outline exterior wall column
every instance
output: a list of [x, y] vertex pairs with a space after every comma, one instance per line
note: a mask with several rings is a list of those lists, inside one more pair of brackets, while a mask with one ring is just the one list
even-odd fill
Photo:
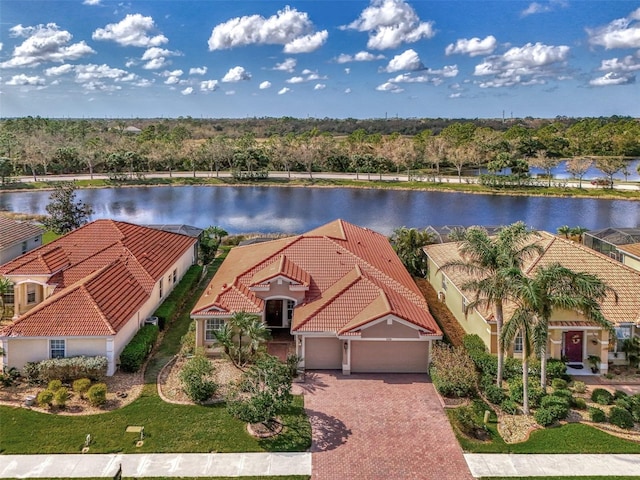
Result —
[[346, 375], [350, 375], [351, 365], [351, 351], [352, 347], [351, 340], [346, 340], [342, 342], [343, 353], [342, 366], [342, 373]]
[[106, 357], [108, 362], [107, 371], [107, 376], [111, 376], [115, 374], [116, 368], [115, 356], [114, 339], [113, 337], [106, 339]]
[[555, 330], [550, 330], [549, 340], [549, 344], [547, 350], [550, 358], [557, 359], [561, 359], [562, 355], [562, 337], [563, 333], [562, 330]]
[[608, 374], [608, 363], [609, 341], [609, 337], [610, 335], [608, 331], [603, 328], [599, 333], [598, 338], [600, 346], [600, 374]]
[[195, 344], [196, 348], [200, 347], [204, 347], [204, 319], [198, 318], [196, 319], [195, 320], [196, 324], [195, 337]]

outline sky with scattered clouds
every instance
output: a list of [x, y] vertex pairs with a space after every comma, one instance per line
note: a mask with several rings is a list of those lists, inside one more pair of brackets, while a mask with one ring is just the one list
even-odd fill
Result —
[[0, 30], [0, 117], [28, 116], [63, 117], [156, 117], [237, 118], [270, 116], [358, 118], [414, 117], [473, 118], [631, 115], [640, 118], [640, 1], [616, 0], [552, 0], [548, 1], [490, 0], [305, 0], [299, 1], [259, 0], [152, 0], [142, 1], [78, 0], [2, 0]]

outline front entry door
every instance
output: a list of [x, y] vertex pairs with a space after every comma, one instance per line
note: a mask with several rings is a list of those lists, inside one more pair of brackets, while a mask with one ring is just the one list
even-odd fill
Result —
[[565, 355], [569, 363], [582, 363], [583, 359], [583, 336], [584, 332], [580, 331], [569, 331], [565, 333]]
[[267, 326], [272, 327], [282, 327], [283, 325], [282, 316], [283, 318], [283, 312], [282, 305], [283, 303], [281, 299], [274, 300], [267, 300], [266, 305], [266, 320]]

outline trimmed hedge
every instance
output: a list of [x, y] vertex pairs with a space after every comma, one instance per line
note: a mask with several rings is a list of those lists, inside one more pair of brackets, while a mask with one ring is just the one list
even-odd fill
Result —
[[594, 407], [589, 407], [588, 410], [589, 416], [591, 420], [592, 421], [598, 423], [602, 423], [606, 421], [606, 415], [604, 411], [598, 408]]
[[106, 403], [106, 399], [107, 389], [106, 384], [102, 383], [98, 383], [90, 387], [87, 393], [87, 398], [89, 402], [92, 406], [101, 406]]
[[159, 331], [159, 327], [154, 325], [144, 325], [136, 334], [124, 349], [120, 355], [120, 367], [123, 372], [135, 372], [139, 371], [150, 352], [158, 336]]
[[107, 358], [103, 356], [90, 357], [82, 356], [72, 357], [45, 360], [40, 362], [28, 362], [23, 368], [24, 375], [29, 383], [47, 383], [53, 380], [59, 380], [64, 383], [69, 383], [80, 378], [89, 378], [93, 380], [100, 380], [106, 375], [108, 363]]
[[[497, 356], [489, 353], [482, 339], [477, 334], [468, 334], [463, 337], [463, 345], [477, 368], [484, 375], [490, 375], [495, 379], [497, 375], [497, 369], [498, 363]], [[503, 376], [506, 381], [515, 377], [522, 375], [522, 364], [520, 360], [509, 357], [504, 358]]]
[[[544, 394], [538, 380], [529, 378], [528, 387], [529, 407], [536, 408], [539, 404], [544, 395]], [[517, 378], [509, 381], [509, 398], [514, 401], [522, 404], [523, 400], [523, 383], [521, 378]]]
[[612, 424], [624, 429], [629, 429], [633, 428], [634, 424], [634, 420], [632, 414], [627, 410], [617, 406], [611, 408], [609, 416], [609, 422]]
[[164, 330], [166, 324], [172, 321], [182, 302], [187, 296], [190, 291], [192, 291], [199, 280], [202, 272], [202, 266], [198, 265], [192, 265], [180, 281], [154, 313], [153, 316], [158, 317], [158, 322], [160, 330]]
[[453, 348], [441, 343], [437, 343], [433, 346], [432, 355], [432, 361], [430, 369], [430, 374], [434, 385], [440, 394], [446, 397], [465, 397], [472, 396], [475, 392], [475, 386], [477, 378], [477, 374], [473, 363], [464, 348]]
[[613, 394], [607, 390], [602, 388], [597, 388], [593, 390], [591, 396], [591, 400], [601, 405], [610, 405], [613, 401]]

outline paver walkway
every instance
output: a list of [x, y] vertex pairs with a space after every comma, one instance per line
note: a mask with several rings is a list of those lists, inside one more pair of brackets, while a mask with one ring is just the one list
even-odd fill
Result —
[[51, 477], [69, 478], [86, 477], [113, 477], [121, 465], [123, 477], [214, 477], [304, 475], [311, 475], [311, 454], [306, 452], [296, 453], [247, 453], [205, 454], [101, 454], [41, 455], [0, 455], [0, 478], [28, 478]]
[[313, 460], [313, 478], [330, 480], [343, 479], [411, 479], [466, 480], [471, 478], [467, 465], [434, 389], [427, 375], [421, 374], [353, 374], [347, 377], [337, 373], [307, 373], [306, 382], [299, 385], [305, 394], [305, 406], [313, 428], [312, 456]]

